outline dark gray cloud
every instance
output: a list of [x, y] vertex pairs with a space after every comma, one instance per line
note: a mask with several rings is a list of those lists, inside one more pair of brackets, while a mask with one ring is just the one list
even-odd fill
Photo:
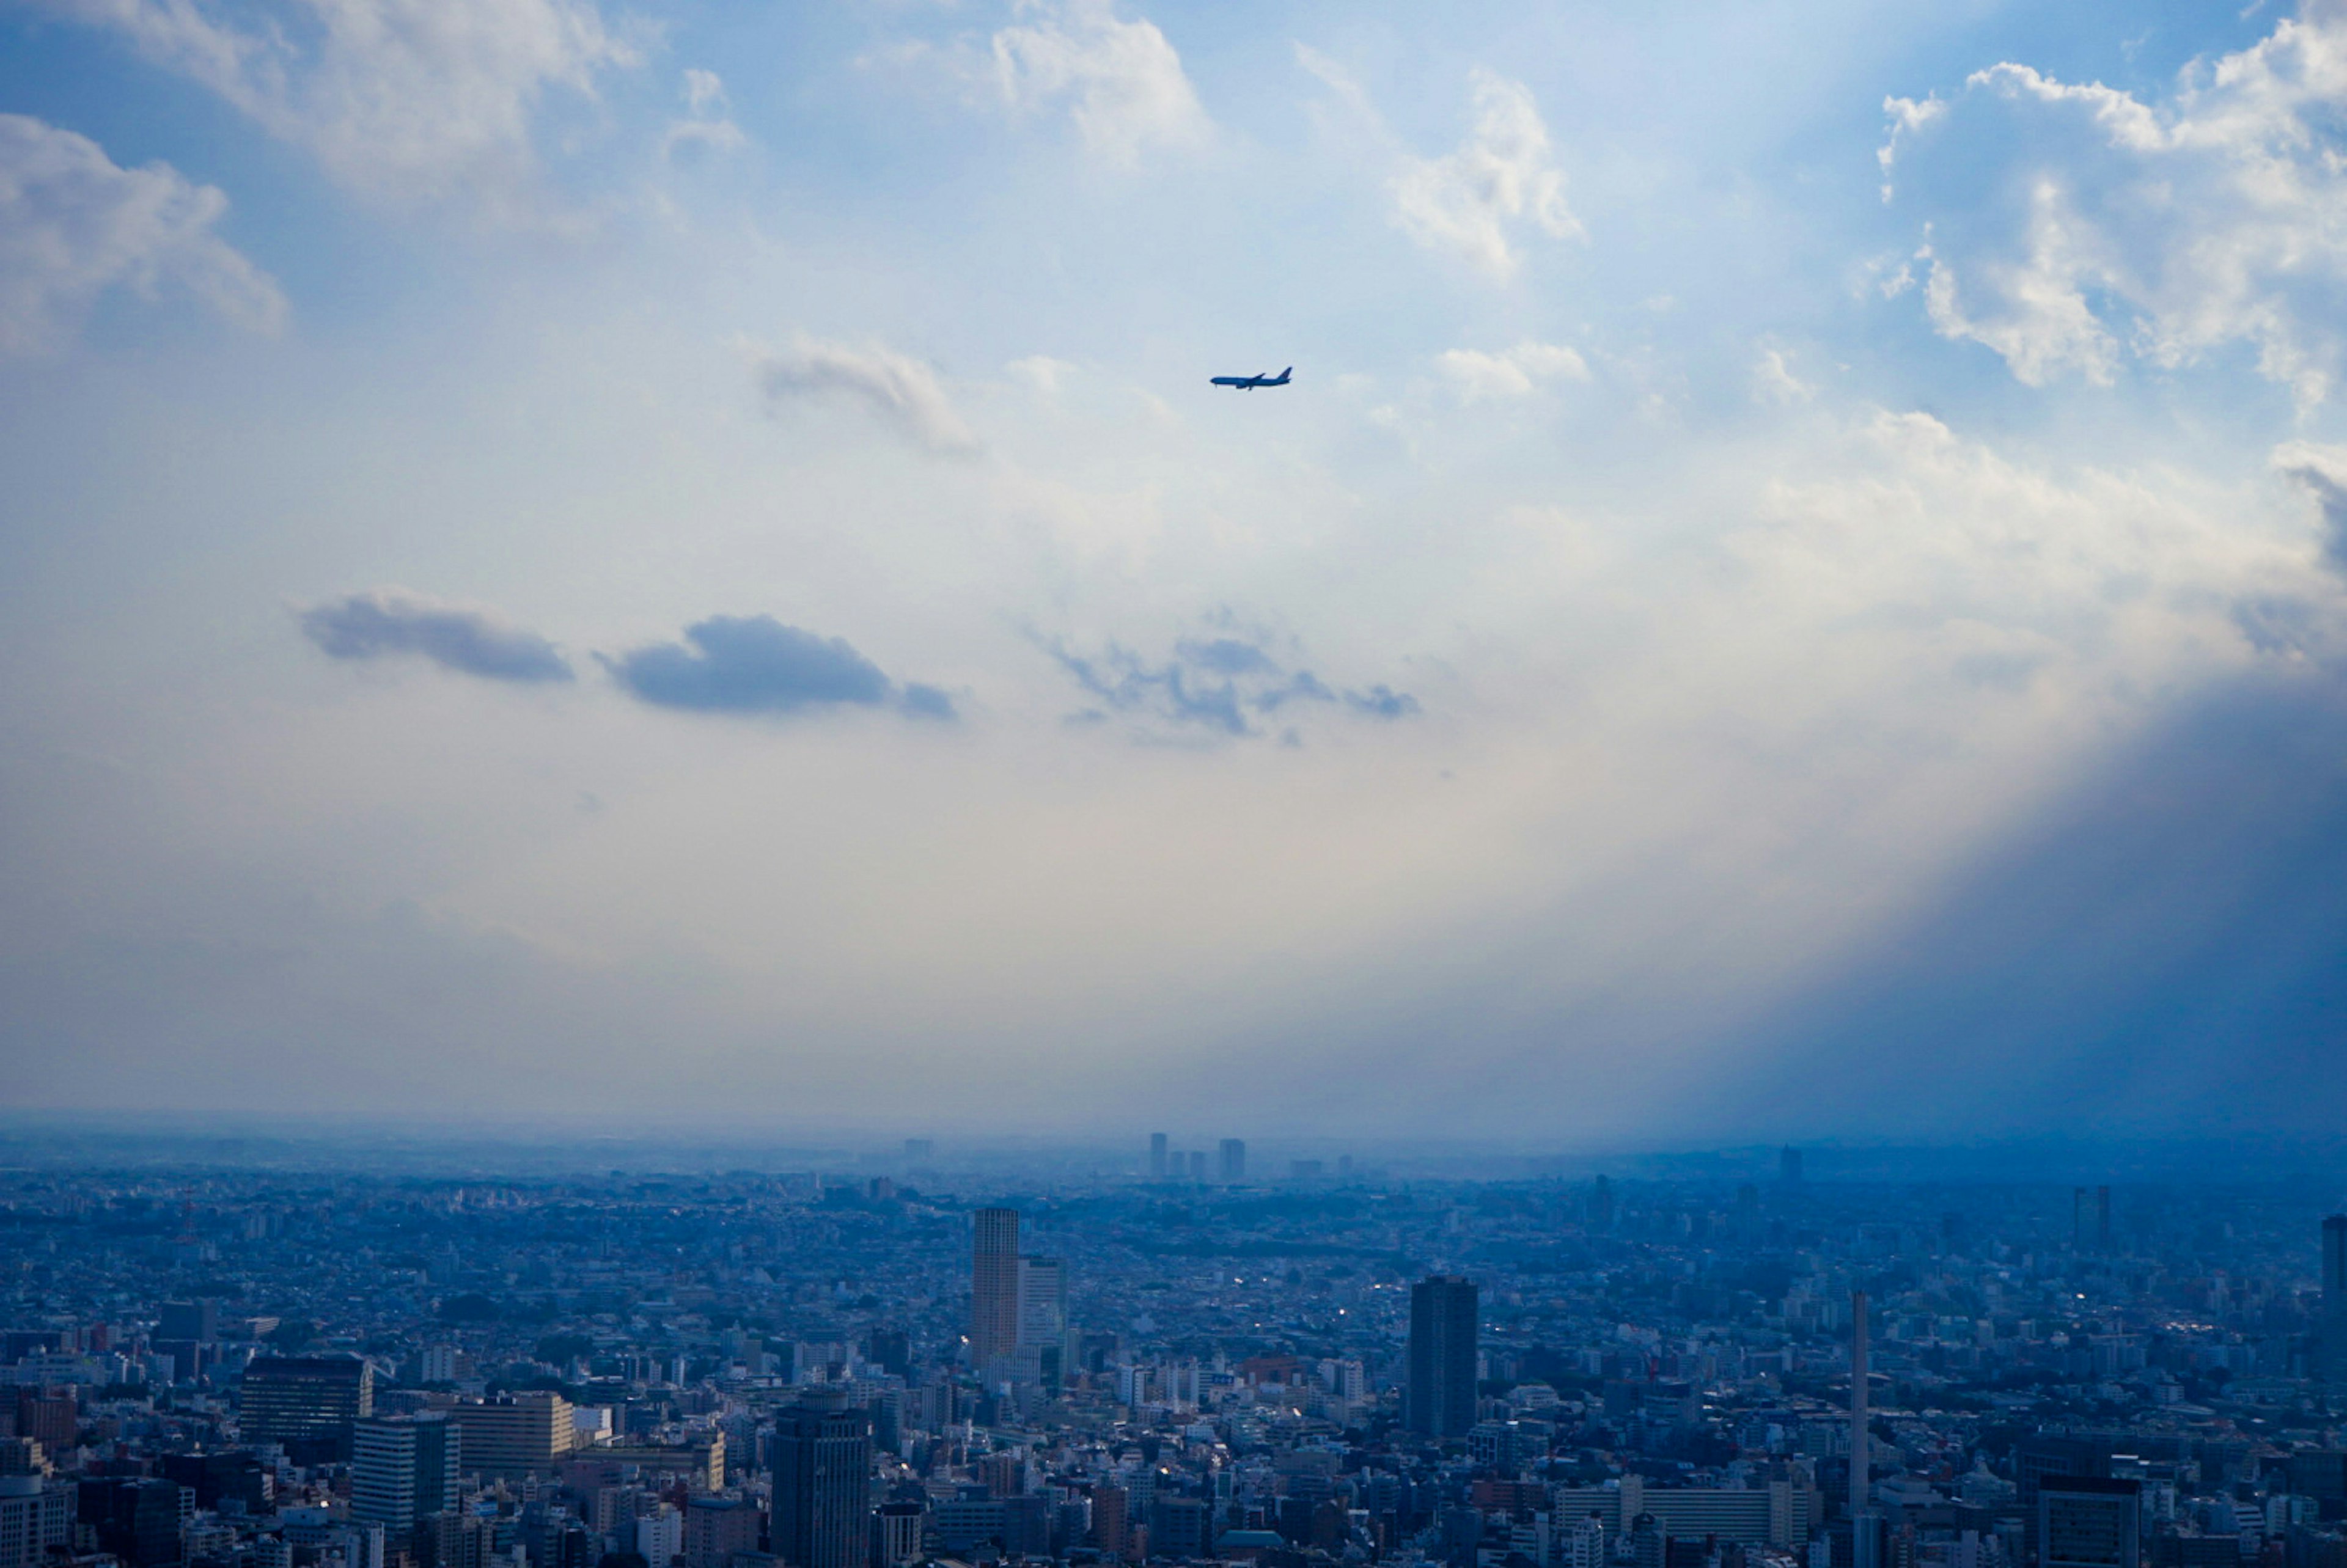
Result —
[[936, 687], [917, 683], [900, 687], [843, 638], [826, 638], [760, 614], [749, 617], [713, 616], [686, 629], [683, 643], [651, 644], [614, 657], [598, 656], [620, 685], [639, 700], [661, 707], [728, 714], [788, 713], [825, 707], [895, 705], [911, 717], [949, 721], [957, 715], [950, 696]]
[[504, 624], [486, 610], [442, 603], [394, 590], [381, 589], [355, 594], [302, 610], [299, 622], [303, 634], [324, 652], [337, 659], [362, 661], [406, 654], [421, 656], [446, 668], [483, 678], [527, 682], [568, 682], [574, 678], [570, 665], [548, 640], [531, 631]]
[[[1267, 634], [1234, 632], [1210, 638], [1177, 640], [1170, 657], [1156, 661], [1113, 641], [1096, 653], [1079, 652], [1058, 641], [1043, 641], [1041, 644], [1064, 671], [1107, 711], [1178, 729], [1197, 729], [1241, 738], [1261, 734], [1256, 722], [1296, 703], [1324, 704], [1371, 719], [1392, 720], [1418, 713], [1418, 701], [1379, 683], [1364, 691], [1333, 689], [1308, 670], [1288, 668], [1266, 647]], [[1072, 716], [1077, 722], [1096, 723], [1107, 715], [1100, 707]]]

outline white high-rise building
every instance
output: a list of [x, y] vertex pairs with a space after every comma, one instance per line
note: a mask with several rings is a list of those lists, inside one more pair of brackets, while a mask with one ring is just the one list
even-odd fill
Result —
[[1564, 1543], [1564, 1568], [1607, 1568], [1606, 1538], [1604, 1524], [1594, 1514], [1585, 1516], [1572, 1526]]
[[656, 1512], [638, 1516], [636, 1522], [636, 1550], [645, 1560], [650, 1568], [667, 1568], [683, 1551], [684, 1521], [682, 1512], [671, 1503], [663, 1502]]

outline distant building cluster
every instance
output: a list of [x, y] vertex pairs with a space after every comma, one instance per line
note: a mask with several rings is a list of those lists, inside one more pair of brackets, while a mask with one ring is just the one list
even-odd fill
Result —
[[1788, 1150], [1751, 1180], [1407, 1179], [1315, 1158], [1251, 1175], [1245, 1143], [1179, 1150], [1160, 1133], [1124, 1169], [1021, 1176], [955, 1166], [924, 1138], [876, 1170], [483, 1181], [427, 1174], [150, 1169], [0, 1172], [0, 1568], [917, 1568], [925, 1563], [1244, 1564], [1265, 1568], [2347, 1568], [2347, 1215], [2320, 1220], [2291, 1193], [1836, 1184]]

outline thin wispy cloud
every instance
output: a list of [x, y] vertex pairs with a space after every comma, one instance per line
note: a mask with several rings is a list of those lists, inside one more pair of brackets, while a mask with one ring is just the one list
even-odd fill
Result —
[[733, 152], [746, 146], [748, 138], [731, 116], [731, 99], [721, 77], [713, 71], [698, 67], [686, 68], [682, 76], [688, 114], [671, 122], [663, 143], [671, 159], [689, 158], [696, 154]]
[[26, 115], [0, 114], [0, 354], [55, 349], [70, 338], [100, 295], [118, 288], [149, 300], [178, 292], [238, 325], [270, 333], [283, 327], [288, 305], [275, 282], [216, 232], [229, 200], [218, 188], [193, 183], [165, 163], [127, 169], [117, 165], [97, 142]]
[[1491, 352], [1464, 349], [1448, 350], [1437, 358], [1437, 369], [1467, 401], [1529, 397], [1544, 386], [1559, 381], [1586, 382], [1591, 374], [1583, 356], [1571, 347], [1528, 340], [1504, 351]]
[[1336, 689], [1311, 671], [1276, 655], [1263, 635], [1223, 628], [1214, 635], [1177, 640], [1168, 656], [1153, 659], [1113, 641], [1095, 650], [1079, 650], [1060, 640], [1038, 641], [1068, 678], [1098, 704], [1070, 715], [1078, 723], [1096, 723], [1114, 714], [1151, 733], [1204, 733], [1237, 739], [1276, 733], [1290, 741], [1299, 738], [1288, 723], [1306, 710], [1320, 707], [1376, 720], [1399, 720], [1419, 712], [1417, 699], [1379, 683], [1363, 690]]
[[120, 36], [149, 60], [203, 86], [276, 137], [312, 154], [337, 182], [371, 197], [399, 203], [458, 199], [497, 216], [526, 216], [536, 210], [537, 116], [550, 93], [590, 98], [604, 73], [638, 64], [640, 54], [609, 26], [591, 0], [378, 0], [367, 5], [292, 0], [241, 8], [234, 17], [199, 0], [36, 0], [50, 10]]
[[1063, 111], [1088, 151], [1109, 166], [1132, 169], [1152, 150], [1198, 144], [1212, 128], [1175, 49], [1152, 21], [1120, 19], [1112, 0], [1067, 0], [1025, 6], [1025, 19], [999, 30], [988, 40], [991, 81], [1005, 107], [1020, 117]]
[[844, 401], [863, 407], [896, 433], [918, 446], [940, 456], [965, 457], [978, 454], [979, 442], [945, 391], [935, 370], [925, 363], [876, 344], [858, 346], [801, 338], [788, 348], [759, 355], [755, 366], [759, 384], [771, 407], [778, 412], [799, 403]]
[[1583, 229], [1564, 199], [1564, 179], [1533, 95], [1524, 85], [1480, 67], [1471, 77], [1473, 127], [1468, 138], [1453, 151], [1434, 158], [1405, 157], [1389, 183], [1394, 220], [1409, 236], [1426, 248], [1450, 252], [1495, 282], [1512, 278], [1522, 261], [1519, 238], [1527, 228], [1557, 240], [1581, 237]]

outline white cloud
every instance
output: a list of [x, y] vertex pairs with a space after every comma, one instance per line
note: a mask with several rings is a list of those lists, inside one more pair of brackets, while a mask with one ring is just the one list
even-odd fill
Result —
[[1056, 5], [1035, 0], [1022, 7], [1030, 19], [996, 31], [990, 41], [990, 75], [1003, 102], [1017, 113], [1033, 113], [1064, 106], [1091, 153], [1114, 167], [1132, 168], [1148, 147], [1192, 145], [1204, 139], [1211, 127], [1174, 47], [1155, 26], [1145, 20], [1120, 21], [1109, 0], [1069, 0]]
[[876, 344], [860, 348], [801, 338], [788, 350], [765, 354], [758, 361], [758, 379], [768, 399], [776, 404], [806, 399], [846, 398], [864, 405], [900, 435], [929, 451], [947, 456], [973, 456], [979, 449], [977, 438], [946, 394], [931, 366]]
[[26, 353], [53, 347], [68, 335], [100, 293], [118, 285], [151, 299], [168, 286], [183, 292], [237, 323], [268, 333], [280, 329], [286, 305], [274, 282], [212, 231], [229, 203], [217, 188], [194, 184], [165, 164], [122, 169], [92, 139], [29, 117], [0, 113], [0, 353]]
[[247, 26], [219, 18], [197, 0], [45, 0], [57, 11], [125, 35], [148, 59], [202, 84], [281, 138], [310, 150], [338, 182], [378, 199], [410, 202], [464, 195], [490, 210], [528, 211], [528, 179], [534, 169], [532, 118], [549, 88], [592, 96], [599, 73], [636, 61], [635, 53], [609, 31], [591, 0], [283, 0]]
[[1497, 354], [1461, 349], [1447, 351], [1437, 358], [1437, 367], [1467, 401], [1529, 396], [1544, 384], [1558, 380], [1586, 381], [1590, 373], [1583, 356], [1570, 347], [1528, 341]]
[[1058, 397], [1067, 379], [1079, 369], [1074, 364], [1039, 354], [1011, 362], [1004, 368], [1012, 375], [1046, 397]]
[[2347, 8], [2321, 4], [2245, 50], [2188, 71], [2173, 94], [2152, 102], [2099, 85], [2067, 84], [2009, 62], [1975, 73], [1950, 102], [1888, 100], [1891, 133], [1880, 153], [1886, 178], [1932, 210], [1925, 301], [1942, 334], [1987, 344], [2031, 385], [2067, 374], [2107, 383], [2129, 357], [2160, 369], [2188, 365], [2238, 344], [2254, 351], [2258, 370], [2308, 405], [2324, 399], [2347, 359], [2347, 154], [2337, 130], [2337, 107], [2347, 98]]
[[1780, 347], [1765, 346], [1755, 364], [1752, 377], [1753, 393], [1756, 400], [1764, 404], [1781, 405], [1808, 401], [1815, 395], [1816, 388], [1801, 379], [1793, 370], [1788, 354]]
[[1476, 122], [1469, 138], [1452, 152], [1435, 159], [1405, 157], [1389, 184], [1395, 220], [1411, 237], [1428, 248], [1452, 251], [1495, 280], [1512, 276], [1522, 261], [1509, 236], [1524, 220], [1556, 239], [1580, 236], [1583, 229], [1564, 200], [1563, 175], [1553, 160], [1548, 132], [1528, 87], [1481, 68], [1471, 77]]
[[748, 138], [730, 118], [730, 97], [717, 72], [691, 67], [682, 73], [689, 112], [686, 118], [671, 121], [664, 139], [664, 149], [671, 159], [699, 151], [733, 151], [746, 145]]

